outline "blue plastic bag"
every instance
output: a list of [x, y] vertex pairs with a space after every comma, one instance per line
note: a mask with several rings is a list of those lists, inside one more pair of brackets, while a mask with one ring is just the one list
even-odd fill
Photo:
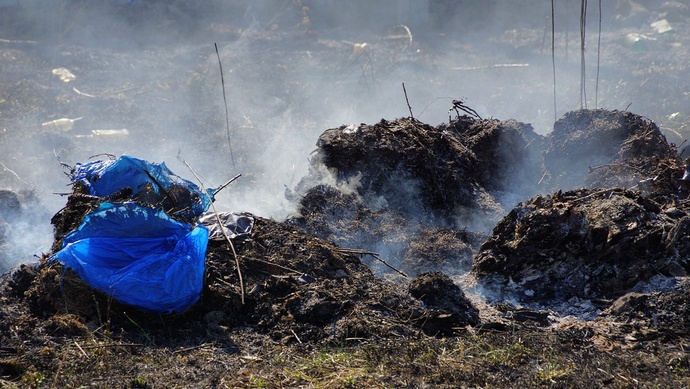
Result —
[[96, 161], [76, 165], [71, 175], [72, 181], [81, 183], [89, 190], [89, 194], [101, 197], [109, 196], [127, 186], [133, 190], [134, 200], [148, 203], [154, 206], [166, 204], [165, 210], [171, 215], [182, 216], [189, 220], [193, 220], [201, 215], [207, 210], [214, 199], [212, 188], [203, 193], [197, 185], [176, 175], [170, 171], [164, 163], [158, 164], [152, 163], [129, 156], [124, 155], [114, 160]]
[[208, 230], [201, 226], [195, 227], [172, 219], [161, 210], [154, 210], [132, 202], [122, 203], [103, 202], [98, 209], [87, 215], [79, 227], [64, 238], [62, 249], [52, 257], [74, 271], [92, 286], [122, 302], [147, 311], [163, 313], [182, 312], [198, 301], [203, 284], [205, 254], [208, 241]]

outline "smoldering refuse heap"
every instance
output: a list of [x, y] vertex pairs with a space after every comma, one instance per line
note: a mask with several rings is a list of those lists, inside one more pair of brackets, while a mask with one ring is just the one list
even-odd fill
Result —
[[[327, 130], [319, 139], [310, 174], [296, 189], [301, 192], [301, 214], [290, 221], [340, 244], [387, 252], [388, 260], [413, 275], [431, 269], [463, 276], [471, 267], [470, 276], [503, 298], [542, 307], [557, 306], [573, 298], [592, 300], [602, 307], [631, 291], [667, 289], [690, 270], [686, 240], [688, 225], [687, 186], [682, 178], [685, 168], [674, 145], [669, 145], [655, 123], [634, 113], [599, 109], [570, 112], [556, 123], [554, 132], [545, 137], [535, 134], [528, 125], [512, 121], [484, 120], [464, 116], [435, 128], [406, 118], [374, 125], [348, 126]], [[498, 221], [491, 233], [476, 222], [482, 219]], [[527, 199], [506, 213], [502, 209], [513, 207], [509, 199]], [[451, 238], [438, 239], [449, 230], [455, 232]], [[367, 263], [387, 272], [373, 260]]]
[[[457, 276], [470, 272], [482, 286], [502, 291], [505, 298], [548, 306], [573, 296], [610, 301], [635, 289], [642, 281], [652, 285], [655, 277], [683, 277], [689, 269], [685, 259], [690, 248], [685, 242], [688, 211], [681, 201], [688, 193], [678, 188], [668, 191], [682, 176], [683, 164], [677, 156], [652, 154], [663, 164], [649, 163], [651, 171], [632, 170], [641, 181], [653, 173], [658, 184], [646, 195], [624, 188], [580, 189], [533, 197], [502, 216], [511, 199], [547, 189], [557, 173], [548, 169], [539, 152], [553, 139], [534, 134], [529, 126], [512, 121], [482, 120], [463, 116], [435, 128], [409, 118], [382, 122], [373, 126], [343, 127], [326, 131], [319, 141], [319, 149], [310, 174], [295, 189], [302, 213], [283, 223], [256, 216], [253, 231], [241, 240], [233, 241], [244, 282], [240, 281], [229, 241], [209, 242], [203, 288], [199, 302], [180, 315], [178, 325], [195, 329], [195, 318], [204, 317], [205, 331], [222, 334], [234, 328], [249, 326], [285, 343], [339, 339], [356, 334], [357, 338], [399, 336], [423, 331], [429, 334], [449, 334], [465, 326], [487, 325], [504, 318], [484, 316], [457, 285]], [[83, 322], [96, 319], [100, 306], [115, 304], [52, 261], [35, 268], [25, 267], [13, 276], [7, 293], [26, 301], [37, 316], [54, 316], [66, 311], [79, 316]], [[364, 264], [377, 265], [376, 261], [341, 246], [364, 248], [361, 253], [392, 247], [382, 258], [415, 278], [408, 279], [376, 269], [384, 278], [378, 277]], [[125, 327], [131, 318], [146, 323], [149, 315], [119, 304], [111, 323]], [[628, 139], [654, 135], [655, 126], [644, 126], [615, 141], [628, 146]], [[76, 216], [89, 212], [94, 204], [73, 202], [70, 211]], [[500, 220], [491, 234], [480, 224], [467, 222], [481, 219]], [[536, 318], [547, 325], [546, 315], [523, 312], [521, 318]], [[616, 148], [611, 148], [611, 161], [620, 156]]]

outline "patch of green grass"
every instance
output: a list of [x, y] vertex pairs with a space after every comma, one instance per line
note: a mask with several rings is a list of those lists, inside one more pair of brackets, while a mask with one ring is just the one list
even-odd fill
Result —
[[526, 362], [530, 357], [532, 353], [532, 350], [526, 346], [520, 338], [512, 338], [507, 344], [499, 345], [491, 343], [486, 345], [487, 349], [483, 356], [490, 363], [499, 364], [507, 366], [517, 366]]
[[538, 384], [546, 385], [555, 383], [559, 381], [567, 380], [570, 376], [573, 371], [573, 367], [571, 365], [565, 366], [558, 362], [552, 362], [544, 364], [538, 366], [535, 375], [535, 379]]
[[22, 387], [33, 388], [37, 388], [42, 386], [45, 382], [47, 377], [43, 372], [35, 370], [34, 368], [31, 368], [22, 375], [21, 380]]
[[688, 357], [676, 357], [671, 359], [668, 363], [668, 365], [671, 370], [677, 378], [686, 378], [690, 377], [690, 363]]
[[264, 378], [255, 376], [251, 376], [250, 379], [250, 383], [252, 387], [259, 388], [266, 388], [267, 384]]
[[124, 312], [123, 313], [123, 314], [129, 321], [131, 323], [138, 328], [142, 337], [146, 339], [147, 343], [151, 345], [155, 345], [154, 339], [152, 337], [148, 331], [146, 330], [133, 319]]
[[354, 349], [342, 348], [325, 348], [320, 351], [309, 358], [304, 359], [302, 364], [298, 365], [296, 369], [305, 380], [309, 381], [316, 387], [330, 388], [331, 387], [351, 387], [357, 382], [358, 378], [367, 374], [367, 361], [361, 358], [361, 353]]
[[147, 381], [144, 377], [138, 376], [132, 380], [131, 384], [131, 388], [134, 389], [146, 389], [150, 388], [150, 387]]

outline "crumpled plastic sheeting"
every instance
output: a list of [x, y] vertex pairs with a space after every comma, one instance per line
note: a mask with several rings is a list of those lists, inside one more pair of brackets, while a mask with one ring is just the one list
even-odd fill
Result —
[[[241, 241], [249, 241], [254, 224], [254, 218], [244, 215], [228, 212], [221, 212], [217, 214], [211, 212], [205, 214], [199, 219], [199, 223], [209, 229], [209, 240], [226, 240], [226, 234], [229, 239]], [[224, 228], [225, 236], [218, 225], [218, 218]]]
[[72, 182], [78, 182], [82, 184], [89, 190], [89, 194], [101, 197], [107, 197], [126, 187], [132, 188], [132, 195], [140, 195], [140, 200], [144, 199], [151, 204], [161, 203], [167, 198], [174, 206], [175, 210], [174, 214], [184, 216], [189, 220], [193, 220], [205, 212], [210, 206], [214, 199], [213, 195], [214, 189], [207, 189], [205, 193], [201, 191], [197, 185], [176, 175], [168, 169], [164, 162], [160, 164], [152, 163], [129, 156], [124, 155], [114, 160], [96, 161], [76, 165], [71, 175]]
[[195, 227], [172, 219], [161, 210], [154, 210], [131, 202], [123, 203], [113, 203], [103, 202], [97, 210], [86, 216], [80, 227], [66, 236], [61, 250], [52, 257], [74, 271], [94, 288], [114, 297], [119, 301], [147, 311], [163, 313], [181, 313], [198, 301], [203, 284], [205, 253], [208, 241], [208, 230], [202, 226]]

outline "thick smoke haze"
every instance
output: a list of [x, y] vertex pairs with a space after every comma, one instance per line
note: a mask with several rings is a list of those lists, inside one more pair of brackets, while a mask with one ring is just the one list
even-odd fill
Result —
[[[61, 208], [70, 189], [65, 167], [88, 161], [94, 156], [127, 154], [154, 162], [165, 162], [176, 174], [195, 181], [184, 162], [189, 164], [207, 187], [217, 187], [239, 173], [244, 176], [218, 195], [216, 205], [219, 210], [246, 211], [281, 220], [295, 210], [283, 194], [304, 176], [317, 138], [324, 130], [346, 124], [371, 123], [410, 115], [433, 126], [448, 120], [452, 100], [459, 99], [483, 116], [531, 123], [537, 132], [547, 134], [558, 116], [580, 107], [580, 24], [579, 1], [556, 2], [557, 109], [554, 113], [551, 50], [550, 3], [541, 1], [508, 2], [476, 1], [215, 1], [28, 1], [0, 0], [0, 80], [4, 86], [0, 93], [1, 189], [34, 193], [23, 201], [24, 221], [15, 223], [10, 238], [17, 247], [2, 270], [48, 251], [52, 240], [49, 217]], [[620, 44], [626, 36], [616, 36], [608, 27], [615, 26], [651, 34], [649, 23], [657, 2], [645, 2], [644, 12], [628, 9], [623, 2], [607, 2], [603, 14], [603, 31], [596, 105], [612, 109], [629, 109], [662, 123], [682, 105], [661, 107], [649, 104], [649, 86], [672, 80], [628, 74], [615, 67], [621, 55], [634, 57], [630, 47]], [[587, 104], [594, 109], [598, 10], [592, 6], [587, 18]], [[229, 119], [227, 131], [219, 64], [213, 43], [217, 43], [223, 69]], [[61, 118], [76, 119], [69, 131], [41, 125]], [[65, 83], [54, 69], [66, 68], [75, 78]], [[616, 50], [606, 47], [616, 41]]]

